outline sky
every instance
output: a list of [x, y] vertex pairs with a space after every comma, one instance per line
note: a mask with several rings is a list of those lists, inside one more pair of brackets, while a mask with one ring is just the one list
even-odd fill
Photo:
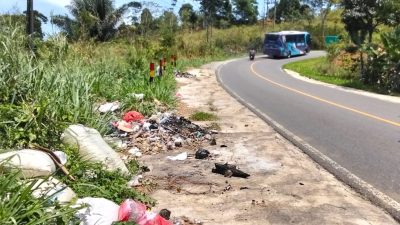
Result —
[[[50, 15], [64, 15], [69, 13], [65, 6], [69, 4], [71, 0], [34, 0], [34, 9], [37, 10], [49, 18], [50, 18]], [[0, 0], [0, 14], [9, 13], [14, 13], [18, 12], [20, 13], [26, 10], [27, 0]], [[167, 10], [167, 9], [171, 8], [171, 0], [152, 0], [151, 2], [155, 2], [159, 5], [158, 9], [163, 9]], [[42, 27], [43, 31], [48, 35], [58, 32], [57, 27], [53, 26], [48, 22], [47, 24], [43, 24]], [[198, 2], [193, 0], [178, 0], [176, 5], [173, 11], [177, 12], [182, 4], [189, 3], [195, 6], [195, 8], [198, 8]], [[133, 0], [115, 0], [115, 6], [120, 6]], [[262, 2], [265, 0], [257, 0], [259, 3], [259, 12], [261, 13], [263, 10]], [[149, 2], [151, 1], [144, 1], [138, 0], [141, 2]], [[125, 19], [128, 20], [128, 18]]]

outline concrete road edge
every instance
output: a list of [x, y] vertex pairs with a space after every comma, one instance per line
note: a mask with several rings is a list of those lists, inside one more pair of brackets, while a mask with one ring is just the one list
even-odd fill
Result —
[[215, 71], [217, 80], [220, 86], [239, 102], [250, 110], [266, 122], [272, 127], [281, 135], [292, 143], [329, 172], [331, 173], [340, 180], [351, 187], [357, 192], [374, 204], [382, 208], [390, 214], [395, 219], [400, 222], [400, 205], [399, 203], [356, 176], [346, 169], [307, 143], [297, 136], [292, 133], [277, 122], [251, 104], [248, 103], [228, 87], [224, 85], [223, 81], [221, 80], [220, 73], [221, 68], [230, 63], [236, 61], [244, 59], [234, 59], [223, 62]]

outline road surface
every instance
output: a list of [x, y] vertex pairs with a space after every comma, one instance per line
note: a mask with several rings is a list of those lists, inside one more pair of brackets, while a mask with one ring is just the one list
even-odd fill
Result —
[[247, 103], [264, 113], [291, 132], [360, 178], [400, 203], [400, 103], [387, 101], [318, 84], [307, 82], [293, 77], [285, 73], [281, 68], [286, 63], [324, 55], [323, 52], [315, 51], [306, 56], [297, 57], [289, 59], [270, 59], [266, 57], [261, 57], [252, 62], [247, 59], [236, 60], [226, 64], [219, 71], [220, 82]]

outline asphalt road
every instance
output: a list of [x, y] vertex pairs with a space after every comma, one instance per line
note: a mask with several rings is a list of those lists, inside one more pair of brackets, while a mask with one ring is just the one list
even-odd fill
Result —
[[243, 99], [247, 103], [264, 113], [294, 134], [357, 176], [400, 203], [400, 104], [321, 85], [303, 81], [286, 74], [281, 68], [286, 63], [323, 55], [325, 53], [316, 51], [304, 56], [287, 59], [270, 59], [266, 57], [261, 57], [252, 62], [246, 59], [229, 62], [220, 69], [219, 74], [221, 83]]

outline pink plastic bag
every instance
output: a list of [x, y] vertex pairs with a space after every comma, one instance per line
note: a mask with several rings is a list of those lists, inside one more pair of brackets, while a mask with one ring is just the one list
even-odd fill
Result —
[[141, 113], [134, 111], [130, 111], [126, 113], [125, 114], [123, 118], [123, 120], [124, 120], [129, 123], [132, 122], [136, 122], [140, 121], [145, 118], [144, 117]]
[[120, 206], [118, 216], [118, 220], [122, 222], [129, 221], [135, 222], [136, 223], [140, 225], [171, 225], [173, 224], [166, 220], [158, 214], [146, 211], [146, 206], [143, 204], [130, 199], [126, 199]]

